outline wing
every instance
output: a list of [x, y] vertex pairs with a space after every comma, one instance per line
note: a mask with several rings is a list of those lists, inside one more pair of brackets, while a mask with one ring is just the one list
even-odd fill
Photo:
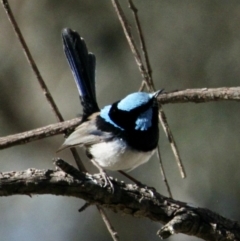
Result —
[[81, 124], [67, 137], [65, 141], [62, 145], [57, 151], [58, 152], [66, 148], [68, 148], [76, 146], [83, 146], [87, 147], [101, 142], [105, 142], [113, 139], [113, 135], [111, 133], [100, 131], [102, 130], [97, 129], [95, 121], [96, 121], [96, 115], [100, 113], [96, 113], [90, 117], [87, 121]]

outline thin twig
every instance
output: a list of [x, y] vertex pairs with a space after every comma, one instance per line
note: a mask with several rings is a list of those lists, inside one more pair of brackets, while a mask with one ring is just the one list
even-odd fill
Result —
[[96, 205], [97, 208], [100, 213], [105, 224], [109, 232], [112, 237], [113, 240], [115, 241], [119, 241], [118, 233], [117, 233], [112, 225], [109, 221], [109, 219], [106, 214], [103, 208], [98, 205]]
[[160, 148], [158, 144], [157, 151], [157, 155], [159, 160], [160, 170], [162, 176], [163, 182], [164, 182], [167, 189], [167, 191], [169, 195], [169, 197], [173, 198], [171, 190], [167, 179], [166, 176], [162, 161], [162, 159], [160, 153]]
[[26, 144], [27, 143], [49, 137], [67, 132], [73, 131], [79, 124], [81, 120], [81, 118], [77, 118], [70, 120], [53, 124], [38, 128], [32, 130], [3, 137], [0, 138], [0, 150], [3, 149], [18, 145]]
[[142, 186], [142, 183], [136, 179], [129, 175], [125, 172], [120, 170], [121, 171], [117, 171], [127, 178], [136, 184], [140, 186], [141, 184]]
[[[141, 57], [137, 48], [130, 29], [129, 24], [119, 3], [118, 0], [112, 0], [112, 3], [114, 7], [121, 24], [125, 34], [138, 66], [139, 66], [140, 72], [142, 74], [143, 78], [146, 82], [146, 86], [148, 87], [148, 91], [153, 91], [155, 90], [154, 85], [152, 80], [148, 74], [141, 59]], [[162, 109], [161, 105], [159, 105], [160, 111], [160, 116], [159, 114], [161, 124], [164, 125], [163, 128], [165, 131], [166, 136], [167, 134], [167, 138], [172, 140], [171, 145], [171, 147], [175, 156], [177, 163], [181, 162], [180, 163], [179, 167], [183, 167], [182, 162], [179, 155], [175, 155], [178, 153], [178, 150], [169, 126], [167, 122], [165, 120], [164, 122], [165, 115]], [[185, 178], [185, 174], [184, 169], [180, 169], [180, 171], [182, 178]]]
[[[22, 46], [23, 50], [30, 65], [42, 89], [43, 93], [45, 96], [58, 121], [61, 122], [65, 120], [63, 118], [47, 87], [39, 71], [31, 54], [25, 41], [21, 32], [13, 15], [9, 4], [7, 0], [2, 0], [2, 3], [4, 8], [17, 36]], [[79, 169], [83, 171], [87, 171], [83, 164], [75, 148], [70, 148], [70, 150], [74, 158]], [[110, 223], [105, 214], [104, 216], [101, 211], [100, 213], [102, 218], [105, 224], [106, 224], [106, 220]], [[107, 225], [108, 230], [110, 229]], [[110, 232], [111, 236], [113, 234], [109, 231]]]
[[139, 68], [141, 74], [144, 80], [148, 83], [147, 88], [148, 86], [148, 91], [153, 91], [154, 87], [153, 88], [152, 84], [149, 79], [149, 75], [148, 75], [144, 65], [143, 64], [139, 51], [138, 51], [134, 40], [132, 35], [130, 26], [119, 3], [118, 0], [112, 0], [112, 3], [115, 10], [119, 19], [126, 37], [134, 56], [137, 64]]
[[146, 83], [143, 79], [142, 82], [140, 86], [138, 91], [140, 91], [138, 92], [144, 91], [144, 90], [146, 86]]
[[78, 169], [84, 172], [88, 171], [87, 170], [84, 165], [75, 147], [71, 147], [73, 148], [70, 148], [70, 150], [78, 167]]
[[[140, 41], [140, 45], [142, 50], [143, 55], [146, 66], [147, 73], [149, 77], [149, 81], [151, 82], [154, 89], [154, 82], [152, 76], [152, 71], [149, 58], [148, 55], [147, 47], [146, 46], [144, 37], [140, 22], [138, 15], [138, 10], [135, 6], [132, 0], [128, 0], [129, 4], [129, 8], [132, 10], [134, 17], [138, 34], [139, 36]], [[172, 193], [167, 179], [165, 173], [164, 167], [162, 161], [159, 144], [157, 150], [157, 154], [159, 161], [160, 169], [162, 177], [170, 197], [172, 197]], [[142, 83], [140, 87], [140, 89], [144, 88], [144, 85], [148, 83], [144, 82], [146, 81], [142, 81]]]
[[[181, 174], [182, 178], [186, 178], [186, 174], [184, 170], [184, 167], [181, 160], [179, 152], [172, 133], [170, 128], [166, 119], [166, 116], [164, 112], [161, 104], [159, 104], [159, 110], [160, 112], [159, 119], [167, 137], [169, 141], [178, 166]], [[139, 36], [140, 40], [140, 44], [143, 54], [146, 65], [146, 67], [149, 77], [151, 83], [154, 88], [154, 83], [152, 77], [152, 71], [145, 42], [142, 29], [141, 30], [141, 25], [138, 16], [138, 10], [134, 5], [132, 0], [128, 0], [130, 8], [133, 12], [134, 18], [135, 18], [136, 26]], [[161, 172], [163, 175], [164, 171], [163, 166], [161, 160], [161, 156], [158, 148], [158, 153]], [[163, 179], [166, 180], [166, 186], [168, 190], [170, 190], [169, 186], [167, 182], [166, 177], [163, 176]], [[171, 197], [171, 192], [169, 192], [169, 193]]]
[[167, 121], [165, 113], [163, 111], [162, 106], [159, 105], [159, 119], [161, 123], [165, 133], [167, 136], [170, 144], [172, 148], [173, 153], [175, 157], [177, 164], [179, 168], [180, 173], [182, 178], [185, 178], [186, 176], [185, 170], [181, 160], [177, 146], [173, 137], [172, 133], [169, 128], [169, 124], [168, 126]]
[[179, 152], [174, 138], [169, 125], [168, 124], [166, 116], [164, 112], [161, 104], [159, 104], [159, 119], [161, 124], [168, 139], [177, 163], [182, 178], [185, 178], [186, 176], [186, 174], [184, 168]]
[[11, 23], [16, 35], [17, 36], [20, 43], [26, 56], [27, 60], [31, 67], [38, 81], [47, 100], [58, 120], [59, 121], [63, 121], [63, 118], [50, 93], [40, 73], [32, 56], [24, 39], [22, 34], [14, 17], [9, 4], [7, 0], [2, 0], [2, 3], [10, 22]]
[[[36, 77], [44, 95], [45, 95], [46, 99], [50, 106], [58, 121], [60, 122], [64, 121], [63, 117], [60, 112], [55, 102], [52, 97], [51, 93], [50, 93], [46, 84], [41, 75], [33, 58], [26, 43], [18, 25], [11, 10], [10, 6], [7, 0], [2, 0], [2, 3], [10, 22], [11, 23], [17, 37], [22, 47], [28, 62]], [[84, 172], [85, 168], [77, 152], [74, 148], [71, 148], [70, 150], [79, 168]], [[66, 134], [68, 133], [63, 133]]]
[[76, 168], [63, 160], [64, 159], [58, 158], [54, 158], [53, 161], [55, 162], [53, 162], [57, 167], [59, 169], [70, 175], [76, 179], [81, 180], [85, 174], [84, 173], [80, 171]]
[[201, 103], [215, 101], [224, 101], [222, 100], [231, 101], [239, 101], [240, 99], [240, 87], [222, 87], [218, 88], [206, 88], [194, 89], [190, 89], [175, 91], [167, 93], [166, 92], [158, 96], [158, 101], [163, 104], [174, 103], [185, 103], [189, 102], [196, 103]]
[[78, 211], [81, 212], [85, 211], [87, 208], [91, 206], [91, 203], [89, 202], [85, 202], [85, 203], [81, 208], [80, 207]]
[[140, 44], [143, 54], [146, 65], [146, 69], [149, 76], [152, 81], [152, 71], [148, 55], [148, 52], [146, 47], [145, 40], [143, 34], [143, 33], [140, 22], [138, 16], [138, 10], [135, 6], [132, 0], [128, 0], [130, 9], [133, 11], [134, 17], [136, 24], [138, 33], [140, 40]]
[[[158, 97], [158, 101], [165, 104], [176, 103], [204, 103], [212, 101], [240, 101], [240, 87], [232, 87], [228, 88], [224, 87], [220, 88], [209, 89], [205, 88], [201, 89], [190, 89], [168, 93], [163, 93]], [[81, 120], [79, 117], [74, 119], [70, 120], [53, 124], [35, 129], [28, 131], [16, 134], [3, 137], [0, 138], [0, 150], [11, 147], [16, 145], [20, 145], [28, 143], [45, 138], [71, 131], [77, 126], [78, 126]]]

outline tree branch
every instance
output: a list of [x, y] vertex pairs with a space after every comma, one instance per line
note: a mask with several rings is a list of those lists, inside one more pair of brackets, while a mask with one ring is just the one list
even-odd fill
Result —
[[0, 138], [0, 150], [3, 149], [11, 147], [17, 145], [26, 144], [26, 143], [52, 136], [64, 133], [67, 131], [69, 132], [74, 130], [74, 128], [78, 126], [81, 120], [81, 118], [76, 118], [71, 120], [70, 120], [53, 124], [47, 126], [24, 132]]
[[209, 88], [193, 89], [189, 89], [172, 92], [166, 93], [164, 93], [158, 96], [158, 101], [162, 104], [187, 103], [192, 102], [197, 103], [201, 103], [213, 101], [221, 101], [225, 100], [230, 101], [239, 101], [240, 99], [240, 87], [222, 87], [220, 88]]
[[[222, 100], [231, 101], [240, 101], [240, 87], [223, 87], [221, 88], [211, 88], [193, 89], [189, 89], [161, 94], [158, 98], [158, 100], [161, 104], [178, 103], [187, 103], [191, 102], [196, 103], [201, 103], [213, 101], [224, 101]], [[75, 118], [67, 121], [49, 125], [47, 126], [28, 131], [0, 138], [0, 150], [11, 147], [17, 145], [23, 144], [48, 137], [64, 133], [67, 131], [72, 131], [80, 122], [81, 118]]]
[[79, 171], [60, 159], [55, 162], [59, 170], [45, 170], [29, 169], [24, 171], [20, 171], [0, 173], [0, 196], [43, 194], [48, 194], [77, 197], [83, 199], [89, 203], [99, 205], [110, 210], [124, 214], [128, 214], [140, 218], [147, 218], [153, 221], [165, 224], [157, 233], [161, 238], [166, 238], [175, 233], [182, 233], [195, 236], [207, 240], [219, 240], [223, 241], [240, 240], [240, 227], [239, 223], [227, 219], [209, 210], [188, 205], [187, 204], [164, 196], [158, 193], [154, 189], [147, 187], [145, 188], [112, 180], [114, 187], [114, 194], [107, 188], [102, 188], [103, 180], [99, 174], [92, 175], [79, 172]]

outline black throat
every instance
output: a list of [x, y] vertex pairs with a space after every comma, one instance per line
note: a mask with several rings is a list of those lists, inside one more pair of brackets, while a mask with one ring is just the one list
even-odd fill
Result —
[[[112, 121], [117, 125], [121, 127], [121, 129], [112, 125], [111, 123], [107, 122], [100, 116], [97, 117], [96, 124], [99, 130], [113, 133], [114, 137], [123, 139], [127, 144], [131, 148], [140, 151], [146, 152], [154, 150], [157, 146], [159, 137], [158, 120], [158, 108], [157, 104], [150, 103], [146, 105], [139, 107], [132, 111], [127, 111], [119, 110], [117, 107], [118, 101], [112, 105], [110, 110], [109, 115]], [[149, 105], [153, 106], [152, 125], [148, 129], [143, 131], [135, 129], [136, 121], [138, 114], [143, 112], [149, 108]]]

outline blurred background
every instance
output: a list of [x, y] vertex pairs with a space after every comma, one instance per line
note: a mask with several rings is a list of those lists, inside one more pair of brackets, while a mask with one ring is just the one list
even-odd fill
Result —
[[[113, 102], [138, 89], [141, 82], [141, 77], [124, 35], [117, 17], [110, 1], [72, 1], [44, 0], [40, 1], [10, 1], [13, 12], [39, 69], [49, 88], [61, 112], [66, 120], [76, 117], [81, 111], [76, 87], [62, 49], [61, 30], [66, 26], [78, 31], [84, 38], [89, 48], [97, 57], [97, 96], [100, 107]], [[171, 1], [155, 0], [145, 1], [135, 0], [145, 37], [153, 70], [153, 77], [157, 88], [163, 88], [167, 91], [190, 88], [240, 86], [240, 2], [232, 0], [195, 0]], [[240, 135], [239, 103], [226, 101], [198, 104], [167, 104], [164, 108], [187, 172], [187, 179], [181, 179], [176, 163], [168, 142], [162, 129], [160, 141], [161, 152], [168, 179], [175, 199], [210, 209], [230, 219], [240, 220], [240, 195], [239, 182], [240, 157], [239, 144]], [[81, 214], [77, 211], [85, 202], [80, 199], [47, 195], [30, 197], [24, 196], [0, 197], [0, 214], [1, 218], [0, 233], [1, 240], [36, 240], [73, 240], [112, 240], [95, 206], [91, 207]], [[0, 8], [0, 137], [37, 128], [56, 122], [54, 115], [51, 111], [29, 66], [2, 7]], [[24, 170], [28, 168], [53, 169], [52, 158], [56, 156], [55, 152], [63, 141], [63, 136], [57, 136], [0, 151], [0, 171]], [[130, 216], [124, 216], [107, 211], [114, 226], [122, 240], [160, 240], [155, 234], [161, 225], [145, 219], [137, 219]], [[168, 195], [160, 174], [158, 160], [154, 157], [150, 162], [132, 171], [131, 175], [150, 186], [154, 186], [161, 194]], [[177, 241], [199, 240], [185, 235], [176, 235], [168, 240]], [[58, 154], [70, 163], [75, 164], [69, 150]], [[126, 1], [120, 1], [135, 30], [134, 23]], [[96, 171], [86, 159], [85, 163], [91, 172]], [[125, 181], [123, 177], [114, 172], [109, 174]]]

